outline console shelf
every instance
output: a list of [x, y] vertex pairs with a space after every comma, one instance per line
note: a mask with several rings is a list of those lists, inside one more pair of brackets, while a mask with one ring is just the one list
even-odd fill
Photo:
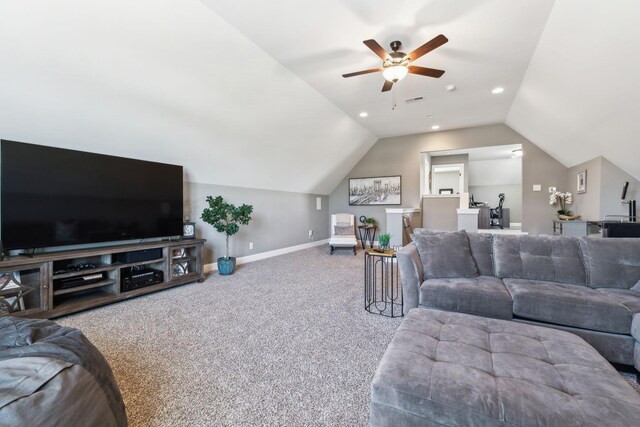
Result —
[[115, 284], [117, 282], [114, 280], [102, 280], [91, 284], [79, 286], [63, 289], [58, 290], [54, 290], [53, 295], [55, 296], [67, 294], [71, 293], [75, 293], [95, 288], [107, 286]]
[[[0, 315], [9, 315], [39, 318], [53, 318], [193, 282], [204, 280], [203, 248], [205, 239], [191, 239], [189, 240], [161, 241], [36, 254], [32, 257], [22, 256], [8, 257], [0, 262]], [[132, 272], [149, 268], [162, 273], [162, 282], [122, 292], [121, 288], [123, 277]], [[93, 283], [60, 289], [54, 288], [60, 280], [77, 278], [102, 273], [103, 279]], [[115, 261], [119, 254], [142, 251], [153, 249], [158, 253], [151, 259], [125, 263]], [[82, 270], [62, 271], [76, 264], [85, 264], [92, 268]]]

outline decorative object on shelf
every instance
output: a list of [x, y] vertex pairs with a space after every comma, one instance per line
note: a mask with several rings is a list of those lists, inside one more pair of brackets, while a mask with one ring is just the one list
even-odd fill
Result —
[[556, 206], [559, 204], [560, 208], [557, 212], [558, 215], [566, 216], [570, 216], [573, 214], [571, 210], [567, 209], [567, 205], [572, 203], [572, 195], [569, 191], [565, 193], [557, 191], [553, 191], [555, 192], [550, 193], [549, 204]]
[[25, 310], [25, 304], [24, 297], [35, 289], [22, 285], [20, 278], [20, 271], [12, 271], [14, 272], [0, 273], [0, 315], [8, 314]]
[[581, 218], [581, 215], [565, 215], [559, 214], [558, 217], [561, 220], [577, 220]]
[[175, 278], [176, 277], [182, 276], [188, 273], [188, 263], [184, 262], [186, 263], [178, 263], [174, 264], [173, 268], [173, 272]]
[[195, 238], [195, 223], [191, 221], [190, 222], [190, 217], [186, 216], [185, 219], [183, 226], [183, 234], [182, 238], [185, 239], [191, 239]]
[[172, 251], [172, 257], [173, 259], [177, 259], [182, 258], [186, 256], [186, 249], [184, 248], [177, 248]]
[[244, 204], [238, 207], [232, 204], [225, 202], [222, 196], [209, 196], [205, 199], [209, 206], [203, 210], [201, 217], [203, 221], [213, 226], [215, 230], [226, 235], [226, 255], [217, 259], [218, 270], [221, 275], [227, 275], [232, 274], [235, 268], [236, 257], [229, 257], [229, 238], [240, 230], [240, 224], [247, 225], [251, 219], [251, 215], [253, 211], [252, 205]]
[[577, 175], [577, 193], [580, 194], [586, 193], [586, 181], [587, 175], [586, 177], [587, 171], [585, 170], [580, 172]]
[[377, 223], [376, 222], [375, 218], [371, 217], [366, 217], [365, 215], [361, 215], [359, 218], [360, 223], [364, 226], [373, 226]]
[[401, 176], [387, 176], [388, 177], [352, 178], [349, 179], [349, 205], [401, 205]]
[[378, 252], [383, 252], [387, 250], [389, 247], [389, 243], [391, 238], [391, 234], [387, 233], [383, 233], [378, 236], [379, 249], [378, 247]]

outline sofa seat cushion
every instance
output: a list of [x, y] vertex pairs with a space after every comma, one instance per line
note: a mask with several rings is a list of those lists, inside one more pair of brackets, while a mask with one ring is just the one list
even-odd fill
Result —
[[420, 288], [420, 306], [490, 317], [512, 319], [512, 302], [511, 297], [501, 279], [491, 276], [480, 276], [475, 278], [453, 278], [429, 279], [423, 282]]
[[522, 279], [502, 279], [513, 300], [513, 314], [522, 318], [604, 332], [630, 334], [632, 311], [612, 297], [585, 286], [581, 286], [551, 282]]
[[633, 389], [599, 353], [580, 338], [567, 332], [509, 321], [449, 312], [417, 308], [411, 310], [398, 329], [384, 355], [373, 380], [371, 390], [371, 426], [411, 425], [460, 426], [618, 426], [636, 425], [640, 417], [640, 396]]
[[601, 293], [615, 300], [629, 309], [633, 314], [640, 313], [640, 292], [622, 289], [610, 288], [597, 288], [596, 290]]
[[496, 235], [493, 240], [494, 248], [495, 276], [503, 278], [512, 278], [538, 280], [581, 285], [586, 285], [586, 273], [582, 259], [582, 255], [578, 239], [572, 237], [560, 236]]

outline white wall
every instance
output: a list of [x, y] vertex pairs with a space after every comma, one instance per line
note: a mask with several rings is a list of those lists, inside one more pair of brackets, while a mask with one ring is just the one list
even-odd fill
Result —
[[450, 172], [436, 172], [432, 174], [433, 184], [433, 194], [440, 194], [440, 189], [452, 189], [454, 194], [460, 193], [460, 173], [455, 171]]
[[471, 186], [506, 185], [516, 185], [522, 183], [522, 158], [510, 158], [508, 159], [474, 160], [469, 161], [469, 181]]
[[3, 0], [0, 7], [0, 138], [184, 165], [188, 181], [243, 187], [309, 193], [328, 194], [373, 144], [376, 137], [276, 61], [198, 0], [96, 0], [25, 1]]
[[638, 71], [640, 67], [640, 54], [637, 42], [640, 38], [640, 2], [633, 0], [620, 0], [612, 2], [597, 0], [564, 0], [555, 2], [506, 120], [508, 125], [565, 165], [571, 167], [602, 155], [614, 164], [640, 180], [640, 163], [637, 158], [638, 149], [640, 90], [638, 83]]

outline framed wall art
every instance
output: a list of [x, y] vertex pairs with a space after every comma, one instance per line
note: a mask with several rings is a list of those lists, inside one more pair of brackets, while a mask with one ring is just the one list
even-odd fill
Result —
[[401, 176], [388, 176], [386, 177], [349, 178], [349, 205], [401, 205]]
[[586, 170], [582, 171], [577, 174], [577, 194], [586, 193]]

